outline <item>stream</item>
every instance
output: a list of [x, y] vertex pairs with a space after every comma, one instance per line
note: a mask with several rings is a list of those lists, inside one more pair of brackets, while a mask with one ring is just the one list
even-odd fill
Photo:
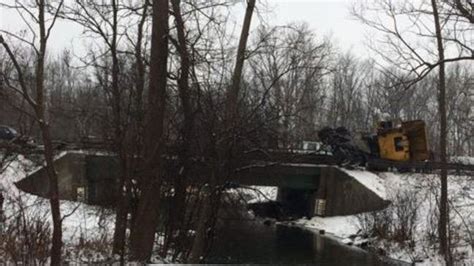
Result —
[[260, 221], [252, 220], [224, 220], [216, 233], [216, 237], [209, 256], [206, 263], [217, 263], [221, 264], [225, 263], [254, 264], [307, 264], [332, 265], [409, 265], [403, 262], [384, 259], [356, 247], [348, 246], [326, 236], [315, 233], [311, 231], [299, 228], [276, 224], [266, 225]]

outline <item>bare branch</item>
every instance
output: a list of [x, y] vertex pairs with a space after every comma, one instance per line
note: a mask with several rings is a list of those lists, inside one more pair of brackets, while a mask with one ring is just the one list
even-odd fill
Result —
[[37, 107], [37, 103], [31, 98], [28, 92], [28, 87], [27, 89], [26, 83], [24, 79], [23, 72], [14, 54], [7, 43], [5, 41], [2, 35], [0, 35], [0, 44], [2, 44], [13, 63], [17, 72], [18, 76], [18, 81], [19, 81], [22, 92], [25, 98], [32, 107], [35, 108]]
[[59, 13], [64, 2], [64, 0], [61, 0], [57, 8], [56, 9], [55, 13], [54, 13], [52, 21], [48, 28], [46, 32], [47, 32], [45, 38], [47, 41], [48, 39], [51, 31], [54, 25], [57, 20], [58, 16], [59, 18]]

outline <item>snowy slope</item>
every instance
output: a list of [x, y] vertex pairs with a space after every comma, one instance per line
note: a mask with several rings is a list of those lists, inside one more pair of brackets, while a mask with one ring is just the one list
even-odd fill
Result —
[[[113, 214], [111, 211], [88, 205], [81, 203], [65, 201], [61, 201], [61, 213], [63, 217], [63, 239], [66, 250], [78, 245], [80, 241], [93, 241], [101, 239], [111, 239], [114, 227], [113, 220]], [[23, 192], [16, 187], [15, 182], [25, 178], [29, 170], [33, 168], [33, 164], [21, 155], [9, 163], [5, 169], [0, 175], [0, 188], [5, 198], [4, 208], [6, 221], [10, 219], [14, 219], [18, 214], [22, 214], [26, 220], [32, 220], [41, 217], [48, 220], [50, 225], [52, 224], [50, 210], [49, 201], [40, 197]], [[75, 250], [67, 253], [71, 254], [78, 253], [71, 259], [83, 261], [83, 255], [90, 259], [90, 253], [87, 255], [82, 251]], [[93, 257], [98, 260], [105, 259], [105, 254], [96, 253]], [[1, 257], [0, 261], [4, 261]]]
[[[393, 204], [402, 204], [396, 200], [401, 195], [414, 195], [417, 206], [416, 224], [414, 233], [415, 247], [402, 247], [395, 243], [380, 239], [370, 239], [371, 245], [386, 251], [389, 257], [409, 262], [416, 261], [415, 265], [443, 265], [443, 261], [437, 252], [437, 248], [431, 244], [430, 233], [433, 229], [432, 217], [436, 217], [440, 183], [437, 175], [431, 174], [409, 173], [404, 174], [388, 172], [376, 174], [370, 172], [340, 169], [352, 176], [364, 185], [382, 197], [393, 202]], [[456, 241], [455, 248], [459, 265], [474, 265], [474, 254], [473, 250], [474, 242], [470, 242], [474, 236], [474, 176], [448, 176], [448, 184], [451, 213], [451, 227], [456, 229]], [[326, 217], [314, 217], [308, 220], [304, 218], [297, 221], [296, 224], [315, 231], [324, 230], [345, 242], [351, 242], [355, 235], [359, 234], [361, 229], [360, 216], [352, 216]], [[363, 239], [359, 241], [368, 241]], [[356, 239], [360, 239], [359, 235]]]
[[[416, 220], [416, 228], [414, 233], [415, 245], [414, 249], [402, 248], [385, 243], [391, 251], [391, 257], [408, 261], [410, 261], [415, 258], [424, 260], [416, 265], [439, 265], [442, 261], [436, 251], [436, 247], [431, 245], [429, 236], [431, 231], [436, 230], [436, 226], [431, 219], [437, 216], [440, 184], [439, 176], [434, 174], [408, 173], [395, 173], [387, 172], [379, 174], [384, 180], [390, 198], [396, 198], [399, 192], [407, 193], [414, 196], [414, 201], [418, 204]], [[448, 176], [448, 194], [451, 212], [450, 215], [450, 225], [452, 229], [456, 231], [455, 251], [461, 260], [463, 265], [474, 265], [474, 260], [473, 249], [474, 243], [470, 243], [474, 227], [474, 176]]]
[[305, 218], [296, 221], [296, 224], [304, 227], [318, 231], [323, 229], [327, 233], [331, 234], [339, 238], [345, 239], [353, 235], [357, 234], [358, 230], [357, 221], [356, 216], [337, 216], [333, 217], [314, 217], [309, 220]]
[[451, 157], [450, 160], [453, 163], [457, 163], [469, 165], [474, 165], [474, 157], [464, 156], [454, 156], [456, 157]]
[[5, 200], [14, 197], [18, 197], [22, 192], [16, 187], [15, 182], [16, 182], [26, 177], [27, 169], [32, 167], [32, 163], [21, 155], [19, 155], [16, 159], [8, 162], [3, 172], [0, 173], [0, 191], [4, 192]]

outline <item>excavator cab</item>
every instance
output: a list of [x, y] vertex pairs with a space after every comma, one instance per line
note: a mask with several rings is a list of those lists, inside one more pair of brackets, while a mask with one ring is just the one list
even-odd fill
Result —
[[410, 160], [419, 161], [423, 161], [429, 159], [429, 154], [424, 120], [415, 120], [413, 121], [408, 121], [404, 122], [400, 121], [382, 121], [378, 123], [377, 130], [377, 141], [379, 148], [379, 152], [380, 158], [397, 161], [406, 161]]

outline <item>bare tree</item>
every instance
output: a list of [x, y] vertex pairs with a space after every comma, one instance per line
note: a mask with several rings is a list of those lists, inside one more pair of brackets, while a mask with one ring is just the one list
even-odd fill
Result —
[[[60, 206], [58, 190], [58, 177], [54, 165], [54, 152], [51, 137], [49, 119], [46, 114], [46, 105], [47, 99], [45, 99], [46, 91], [45, 86], [45, 67], [47, 44], [49, 38], [63, 4], [63, 1], [55, 1], [53, 16], [49, 20], [46, 16], [46, 1], [40, 0], [30, 6], [25, 5], [19, 1], [15, 1], [13, 6], [1, 5], [15, 8], [20, 12], [28, 16], [28, 20], [23, 17], [26, 24], [31, 31], [32, 36], [32, 41], [28, 41], [12, 33], [4, 32], [9, 36], [23, 41], [35, 51], [35, 83], [33, 88], [28, 87], [23, 68], [19, 64], [17, 60], [17, 56], [3, 37], [0, 34], [0, 42], [8, 54], [10, 59], [13, 63], [17, 72], [17, 78], [18, 84], [7, 83], [8, 87], [18, 92], [29, 104], [34, 109], [35, 117], [40, 127], [44, 146], [44, 153], [46, 164], [46, 170], [49, 180], [49, 194], [51, 210], [53, 221], [53, 230], [51, 254], [51, 265], [61, 265], [62, 236], [62, 220], [60, 212]], [[39, 28], [34, 30], [30, 24], [31, 20]], [[30, 91], [33, 91], [34, 96], [31, 96]], [[35, 42], [38, 36], [38, 43]], [[33, 13], [37, 11], [37, 16]]]
[[[352, 13], [361, 22], [382, 33], [382, 38], [369, 40], [369, 47], [381, 60], [392, 64], [407, 73], [406, 79], [398, 81], [407, 88], [426, 77], [443, 62], [446, 63], [474, 60], [474, 43], [471, 37], [474, 30], [465, 17], [453, 16], [453, 12], [444, 1], [438, 7], [441, 11], [440, 18], [443, 22], [443, 34], [442, 38], [451, 55], [441, 62], [433, 50], [438, 50], [432, 41], [436, 39], [436, 33], [429, 26], [432, 21], [432, 14], [431, 3], [425, 0], [417, 3], [406, 1], [383, 0], [373, 4], [364, 2], [354, 5]], [[426, 40], [425, 46], [420, 46], [418, 41], [422, 39]], [[388, 72], [383, 73], [387, 76], [392, 74]]]
[[248, 105], [253, 112], [264, 110], [265, 127], [275, 132], [280, 143], [284, 147], [290, 147], [300, 144], [302, 140], [315, 138], [317, 128], [323, 123], [323, 119], [326, 113], [322, 111], [325, 98], [326, 90], [324, 78], [330, 70], [331, 45], [327, 38], [320, 39], [314, 32], [310, 31], [306, 24], [297, 24], [280, 27], [259, 27], [252, 54], [249, 60], [249, 77], [245, 79], [249, 91], [244, 95], [250, 99]]
[[[423, 1], [417, 4], [411, 1], [404, 1], [400, 2], [389, 0], [378, 1], [375, 5], [360, 4], [359, 8], [355, 8], [353, 13], [359, 20], [384, 34], [381, 47], [373, 46], [375, 52], [383, 59], [388, 62], [396, 65], [408, 73], [408, 79], [401, 80], [397, 83], [402, 85], [407, 89], [426, 77], [433, 70], [439, 68], [438, 93], [438, 111], [440, 126], [439, 132], [440, 160], [444, 163], [448, 162], [446, 150], [447, 144], [446, 110], [445, 65], [447, 63], [474, 59], [472, 38], [466, 37], [472, 35], [473, 29], [470, 23], [469, 16], [453, 16], [453, 9], [450, 9], [448, 4], [433, 0], [431, 2]], [[449, 241], [447, 233], [447, 227], [449, 223], [447, 204], [447, 174], [446, 169], [441, 170], [441, 179], [440, 214], [439, 225], [440, 251], [445, 257], [447, 263], [451, 262], [449, 254]], [[455, 48], [458, 53], [446, 59], [445, 52], [448, 47]], [[431, 45], [421, 46], [417, 45], [417, 41], [422, 38], [435, 44], [435, 48]], [[458, 0], [456, 10], [463, 13], [464, 5]], [[411, 25], [411, 30], [403, 26], [403, 22]], [[393, 74], [386, 72], [384, 74], [393, 76]], [[434, 21], [434, 27], [429, 26]], [[438, 53], [432, 53], [435, 49]]]
[[[439, 65], [438, 101], [438, 105], [440, 118], [440, 161], [443, 163], [447, 163], [447, 123], [446, 100], [446, 92], [445, 61], [445, 53], [443, 43], [443, 39], [440, 20], [436, 0], [431, 0], [431, 5], [432, 5], [435, 28], [437, 45], [438, 49]], [[444, 166], [440, 174], [441, 182], [440, 209], [439, 227], [440, 247], [440, 252], [444, 257], [447, 264], [451, 266], [452, 262], [450, 251], [448, 232], [449, 217], [448, 204], [448, 193], [447, 170]]]
[[127, 116], [125, 126], [128, 130], [123, 130], [122, 147], [122, 157], [123, 171], [126, 171], [121, 180], [119, 187], [126, 191], [121, 195], [119, 205], [117, 209], [116, 226], [114, 238], [114, 253], [121, 254], [122, 258], [125, 252], [127, 221], [127, 217], [130, 211], [132, 215], [131, 224], [135, 221], [135, 206], [131, 206], [132, 192], [133, 186], [131, 179], [133, 173], [137, 171], [139, 164], [134, 158], [138, 155], [142, 153], [143, 145], [142, 133], [145, 112], [143, 104], [143, 96], [145, 88], [146, 69], [144, 45], [147, 36], [145, 30], [149, 13], [149, 8], [150, 4], [148, 0], [138, 2], [138, 7], [132, 6], [128, 8], [133, 12], [138, 12], [138, 21], [136, 29], [136, 35], [133, 39], [128, 32], [124, 33], [132, 46], [134, 59], [133, 76], [134, 89], [130, 90], [132, 108], [127, 110], [124, 115]]
[[251, 21], [253, 13], [255, 6], [255, 0], [248, 0], [243, 24], [238, 46], [235, 67], [233, 73], [230, 89], [228, 90], [227, 97], [227, 115], [230, 120], [237, 115], [238, 111], [238, 100], [240, 88], [244, 62], [246, 58], [245, 53], [249, 34]]
[[145, 144], [143, 176], [141, 182], [141, 193], [135, 223], [132, 228], [131, 233], [131, 256], [132, 260], [141, 261], [147, 261], [150, 257], [152, 252], [158, 221], [158, 212], [157, 207], [161, 197], [160, 189], [161, 187], [162, 163], [161, 155], [164, 149], [164, 124], [166, 105], [167, 79], [168, 46], [169, 24], [168, 26], [169, 8], [168, 0], [153, 1], [151, 53], [150, 74], [147, 117], [145, 122], [144, 141]]
[[[238, 101], [244, 62], [246, 58], [245, 53], [250, 29], [250, 25], [255, 5], [256, 0], [248, 0], [244, 20], [240, 37], [235, 66], [229, 88], [226, 92], [225, 124], [225, 132], [231, 132], [231, 136], [224, 136], [225, 139], [223, 143], [219, 144], [220, 147], [216, 147], [219, 151], [215, 150], [212, 152], [215, 158], [216, 154], [219, 160], [228, 160], [232, 149], [233, 144], [228, 141], [236, 141], [236, 124], [238, 117]], [[208, 188], [209, 191], [205, 197], [204, 202], [197, 224], [196, 234], [190, 254], [189, 259], [189, 263], [197, 263], [201, 261], [205, 253], [206, 247], [209, 240], [209, 220], [212, 216], [214, 202], [219, 202], [220, 192], [215, 190], [218, 183], [218, 178], [226, 175], [225, 170], [229, 171], [230, 166], [229, 162], [220, 162], [213, 166], [213, 173], [210, 174], [210, 180]]]
[[474, 14], [473, 12], [474, 8], [474, 4], [472, 1], [468, 0], [454, 0], [452, 1], [446, 1], [445, 4], [451, 8], [453, 9], [449, 11], [449, 14], [452, 14], [456, 16], [464, 18], [470, 22], [470, 23], [474, 24]]
[[473, 136], [474, 128], [473, 111], [471, 107], [474, 105], [474, 97], [472, 97], [473, 90], [472, 89], [474, 82], [474, 77], [469, 65], [456, 64], [446, 69], [447, 106], [448, 136], [450, 145], [447, 147], [448, 154], [459, 156], [464, 155], [472, 156], [473, 150], [474, 134]]
[[353, 131], [357, 130], [361, 124], [361, 119], [363, 116], [362, 104], [363, 100], [364, 81], [368, 72], [370, 65], [365, 65], [357, 60], [350, 52], [339, 57], [335, 64], [334, 69], [330, 76], [329, 80], [332, 93], [330, 94], [329, 99], [328, 117], [330, 125], [339, 126], [343, 126]]
[[[61, 12], [61, 16], [82, 26], [88, 34], [100, 39], [100, 47], [105, 46], [105, 54], [97, 56], [93, 51], [93, 65], [101, 67], [98, 61], [104, 55], [108, 55], [112, 65], [106, 65], [109, 69], [105, 79], [103, 88], [106, 93], [110, 92], [111, 97], [109, 102], [112, 112], [111, 118], [113, 131], [114, 149], [120, 157], [121, 177], [117, 185], [117, 189], [119, 196], [116, 212], [113, 253], [120, 254], [123, 261], [127, 223], [128, 205], [130, 193], [130, 179], [133, 157], [138, 153], [133, 147], [138, 147], [135, 142], [136, 135], [129, 126], [129, 120], [137, 121], [132, 129], [137, 130], [142, 114], [142, 98], [145, 75], [145, 69], [142, 51], [143, 30], [147, 15], [147, 1], [136, 9], [142, 9], [138, 25], [136, 41], [132, 41], [123, 25], [131, 20], [125, 21], [127, 9], [135, 10], [134, 6], [126, 9], [123, 3], [117, 0], [92, 2], [80, 0], [75, 0]], [[124, 63], [120, 61], [120, 40], [124, 35], [128, 36], [134, 47], [134, 53], [136, 66], [135, 85], [135, 90], [122, 87], [125, 72]], [[134, 99], [136, 115], [130, 120], [131, 113], [130, 105], [124, 100], [126, 89], [134, 93]]]
[[191, 74], [192, 64], [189, 50], [187, 42], [185, 23], [182, 13], [180, 0], [171, 0], [172, 12], [174, 17], [177, 35], [177, 40], [171, 39], [178, 52], [180, 59], [180, 69], [177, 84], [179, 97], [181, 101], [181, 108], [184, 117], [180, 132], [181, 140], [178, 146], [180, 147], [178, 153], [181, 167], [177, 175], [173, 178], [174, 190], [173, 206], [170, 210], [168, 221], [168, 228], [167, 237], [163, 253], [166, 254], [170, 243], [173, 239], [176, 230], [178, 230], [178, 235], [177, 240], [183, 237], [186, 231], [183, 226], [185, 220], [186, 180], [191, 171], [192, 148], [194, 123], [194, 105], [191, 98], [192, 93], [190, 88], [189, 81]]

